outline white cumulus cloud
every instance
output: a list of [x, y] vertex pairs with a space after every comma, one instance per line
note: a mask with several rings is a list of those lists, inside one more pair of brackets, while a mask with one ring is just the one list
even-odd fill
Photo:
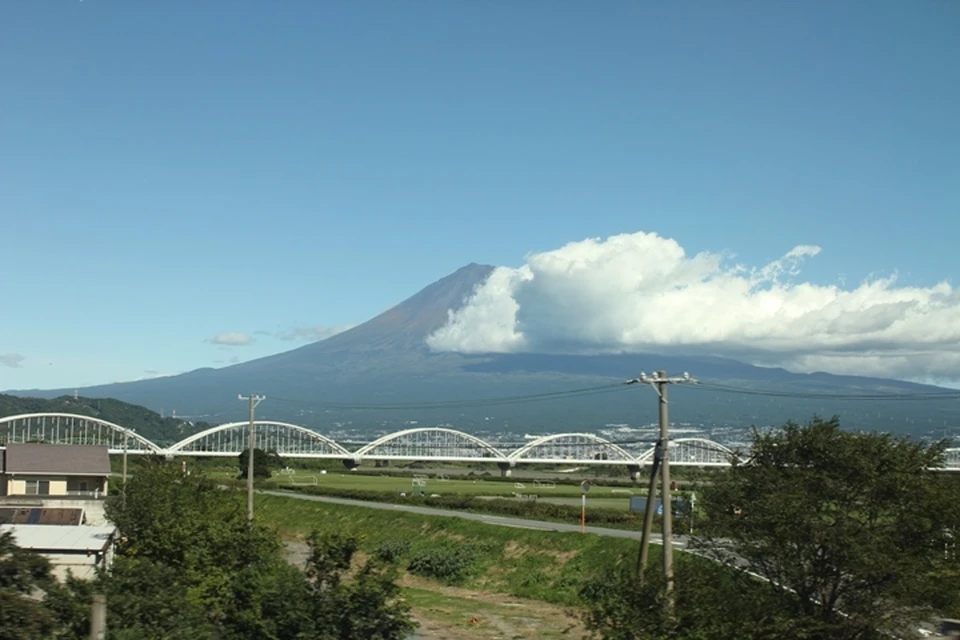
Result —
[[211, 343], [226, 346], [246, 346], [252, 344], [254, 341], [252, 337], [248, 334], [243, 332], [222, 332], [207, 341]]
[[853, 288], [804, 282], [800, 279], [802, 262], [821, 253], [818, 246], [799, 245], [771, 264], [754, 267], [743, 266], [716, 252], [689, 256], [675, 240], [641, 232], [570, 243], [556, 250], [529, 255], [521, 268], [498, 267], [460, 310], [450, 311], [447, 324], [426, 339], [434, 351], [609, 353], [645, 352], [725, 355], [761, 365], [776, 365], [799, 371], [821, 371], [916, 378], [960, 379], [960, 293], [945, 282], [928, 287], [898, 286], [896, 276], [868, 280]]

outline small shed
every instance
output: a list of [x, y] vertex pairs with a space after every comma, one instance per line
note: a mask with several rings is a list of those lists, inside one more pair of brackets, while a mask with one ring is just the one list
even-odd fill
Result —
[[21, 548], [33, 551], [47, 558], [51, 563], [54, 576], [63, 582], [68, 572], [80, 579], [93, 579], [97, 569], [107, 570], [112, 566], [117, 528], [113, 526], [54, 526], [46, 525], [15, 524], [11, 525], [0, 525], [0, 533], [12, 532], [16, 544]]

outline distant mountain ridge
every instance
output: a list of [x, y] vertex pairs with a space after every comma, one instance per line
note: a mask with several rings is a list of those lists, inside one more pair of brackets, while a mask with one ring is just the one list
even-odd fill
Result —
[[[689, 372], [696, 377], [748, 389], [783, 390], [801, 394], [846, 393], [900, 393], [938, 388], [893, 380], [819, 373], [797, 374], [781, 369], [762, 368], [726, 358], [637, 354], [588, 356], [525, 353], [473, 355], [431, 352], [424, 340], [448, 321], [450, 311], [459, 309], [495, 267], [470, 263], [366, 322], [327, 339], [285, 352], [218, 369], [202, 369], [175, 376], [84, 388], [83, 395], [110, 397], [155, 409], [176, 407], [178, 414], [214, 422], [243, 418], [243, 409], [236, 400], [238, 393], [263, 393], [269, 397], [257, 414], [323, 428], [345, 424], [357, 429], [381, 429], [407, 423], [449, 423], [463, 428], [496, 429], [508, 424], [529, 432], [595, 428], [609, 422], [640, 424], [655, 421], [655, 403], [636, 393], [615, 393], [549, 402], [444, 409], [426, 406], [439, 401], [517, 396], [616, 383], [644, 371]], [[790, 419], [803, 420], [813, 413], [839, 414], [848, 426], [906, 431], [960, 426], [960, 402], [849, 402], [813, 397], [784, 398], [676, 389], [671, 416], [676, 420], [719, 427], [780, 424]], [[26, 390], [11, 393], [49, 397], [64, 395], [66, 390]], [[414, 403], [419, 408], [386, 410], [374, 405]], [[363, 406], [357, 409], [330, 408], [344, 403]]]

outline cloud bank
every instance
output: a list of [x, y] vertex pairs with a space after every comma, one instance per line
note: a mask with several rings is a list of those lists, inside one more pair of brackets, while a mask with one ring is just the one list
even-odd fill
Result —
[[960, 293], [945, 281], [927, 288], [898, 286], [896, 276], [867, 280], [854, 288], [805, 282], [800, 279], [802, 262], [821, 253], [819, 246], [797, 246], [772, 263], [755, 268], [734, 263], [726, 256], [710, 252], [689, 256], [676, 241], [643, 232], [574, 242], [556, 250], [529, 255], [521, 268], [498, 267], [459, 311], [450, 311], [447, 324], [426, 339], [431, 350], [465, 352], [627, 353], [632, 352], [723, 355], [760, 365], [781, 366], [796, 371], [820, 371], [917, 379], [960, 380]]
[[251, 344], [254, 342], [253, 338], [249, 334], [242, 332], [222, 332], [207, 341], [211, 343], [226, 346], [246, 346]]

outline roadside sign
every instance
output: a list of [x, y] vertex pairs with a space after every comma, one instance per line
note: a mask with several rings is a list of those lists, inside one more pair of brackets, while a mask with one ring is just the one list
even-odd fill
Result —
[[584, 494], [588, 493], [590, 489], [590, 482], [587, 480], [585, 480], [581, 482], [581, 489]]

